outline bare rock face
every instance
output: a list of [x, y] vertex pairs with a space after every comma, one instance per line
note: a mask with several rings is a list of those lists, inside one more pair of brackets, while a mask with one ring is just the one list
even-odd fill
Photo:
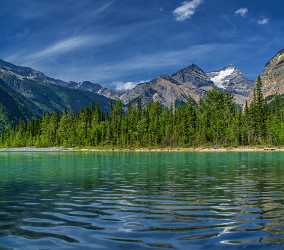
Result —
[[263, 73], [261, 76], [261, 78], [263, 86], [263, 93], [265, 97], [268, 97], [277, 94], [284, 94], [284, 50], [282, 50], [273, 57], [266, 65]]
[[178, 105], [184, 103], [188, 101], [188, 99], [192, 99], [196, 102], [199, 102], [200, 98], [206, 91], [197, 88], [191, 84], [185, 85], [180, 83], [171, 77], [167, 76], [162, 76], [150, 82], [137, 85], [134, 89], [128, 91], [121, 95], [120, 98], [125, 104], [129, 104], [134, 103], [139, 99], [139, 100], [143, 106], [151, 102], [158, 102], [165, 106], [169, 107]]

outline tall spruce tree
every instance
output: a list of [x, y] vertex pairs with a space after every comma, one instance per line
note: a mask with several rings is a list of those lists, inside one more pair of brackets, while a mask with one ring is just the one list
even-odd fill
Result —
[[262, 82], [260, 76], [257, 79], [256, 86], [254, 92], [254, 98], [252, 106], [252, 119], [254, 123], [254, 139], [257, 144], [265, 143], [264, 142], [264, 140], [267, 132], [266, 129], [266, 122], [267, 118], [266, 107], [266, 103], [263, 95], [262, 88]]

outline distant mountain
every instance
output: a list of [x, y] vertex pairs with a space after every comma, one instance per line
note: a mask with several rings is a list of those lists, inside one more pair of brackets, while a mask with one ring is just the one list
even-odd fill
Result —
[[283, 50], [279, 52], [266, 64], [266, 65], [264, 70], [261, 76], [261, 78], [263, 86], [263, 93], [265, 97], [268, 97], [277, 94], [284, 94], [284, 50]]
[[1, 96], [0, 103], [2, 107], [2, 114], [4, 113], [13, 120], [26, 119], [40, 116], [47, 112], [55, 112], [67, 110], [78, 111], [82, 108], [94, 103], [100, 105], [103, 110], [108, 110], [110, 106], [110, 99], [92, 92], [82, 90], [78, 89], [70, 88], [70, 83], [64, 81], [51, 78], [40, 72], [26, 67], [17, 66], [7, 62], [0, 60], [0, 92]]
[[170, 76], [166, 75], [165, 76], [161, 76], [149, 82], [139, 84], [134, 88], [123, 93], [120, 98], [125, 104], [129, 104], [135, 102], [139, 100], [144, 105], [148, 103], [153, 101], [158, 102], [165, 106], [170, 107], [174, 105], [179, 105], [186, 102], [189, 98], [198, 103], [200, 99], [206, 92], [206, 91], [213, 88], [213, 83], [208, 77], [204, 71], [195, 65], [190, 65], [189, 67], [185, 68]]
[[232, 94], [237, 104], [243, 105], [249, 95], [251, 89], [253, 88], [254, 82], [247, 79], [242, 72], [235, 67], [231, 65], [222, 69], [207, 73], [198, 66], [193, 64], [169, 76], [162, 76], [149, 82], [140, 84], [134, 88], [120, 95], [120, 99], [126, 104], [132, 103], [139, 100], [144, 104], [154, 101], [158, 101], [163, 105], [169, 107], [175, 104], [180, 104], [186, 102], [189, 98], [197, 102], [205, 95], [207, 91], [213, 88], [218, 88], [224, 91]]

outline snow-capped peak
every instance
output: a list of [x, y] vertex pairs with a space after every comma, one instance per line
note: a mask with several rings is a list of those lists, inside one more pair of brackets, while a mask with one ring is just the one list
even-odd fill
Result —
[[232, 75], [235, 73], [236, 69], [234, 66], [231, 65], [219, 71], [213, 72], [210, 73], [210, 80], [219, 88], [225, 89], [226, 87], [224, 85], [225, 82], [229, 82]]

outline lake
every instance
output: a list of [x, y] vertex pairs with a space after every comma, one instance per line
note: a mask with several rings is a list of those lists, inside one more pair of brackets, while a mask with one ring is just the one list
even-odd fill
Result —
[[133, 250], [148, 249], [284, 249], [284, 153], [273, 153], [0, 153], [0, 249], [84, 249], [129, 249]]

